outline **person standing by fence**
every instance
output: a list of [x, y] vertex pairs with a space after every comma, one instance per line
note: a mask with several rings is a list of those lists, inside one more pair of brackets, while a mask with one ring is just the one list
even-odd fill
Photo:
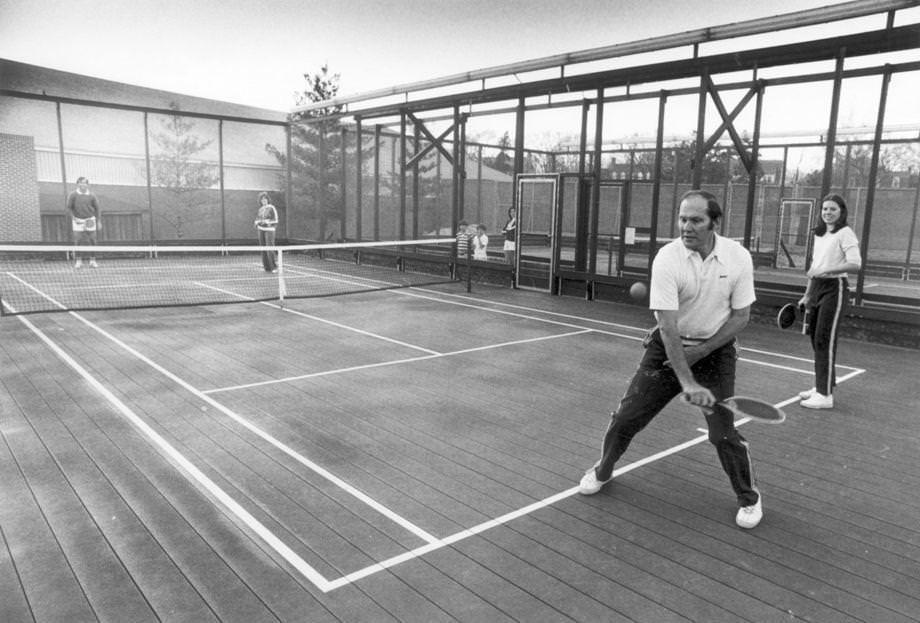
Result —
[[488, 260], [487, 250], [489, 242], [488, 236], [486, 234], [486, 227], [480, 223], [477, 227], [477, 232], [472, 241], [473, 251], [473, 259], [483, 261]]
[[[270, 196], [266, 191], [259, 194], [260, 206], [258, 210], [255, 225], [258, 231], [259, 243], [261, 247], [274, 247], [276, 227], [278, 221], [277, 210], [271, 203]], [[273, 273], [277, 272], [277, 267], [275, 257], [275, 250], [262, 250], [262, 259], [264, 270]]]
[[514, 265], [515, 261], [517, 224], [516, 213], [516, 209], [512, 206], [508, 211], [508, 219], [502, 230], [505, 240], [503, 248], [505, 255], [506, 263]]
[[470, 240], [469, 225], [466, 220], [461, 220], [458, 224], [456, 236], [457, 248], [456, 250], [458, 258], [466, 258], [468, 254], [469, 240]]

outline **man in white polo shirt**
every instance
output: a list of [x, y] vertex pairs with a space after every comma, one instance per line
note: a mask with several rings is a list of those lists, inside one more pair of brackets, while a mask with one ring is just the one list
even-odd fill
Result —
[[597, 493], [612, 477], [614, 465], [636, 435], [677, 395], [700, 407], [707, 422], [710, 440], [731, 483], [739, 505], [735, 523], [743, 528], [754, 528], [762, 519], [762, 502], [754, 481], [753, 469], [747, 443], [734, 426], [732, 412], [715, 403], [734, 394], [736, 359], [735, 337], [748, 323], [751, 304], [755, 301], [752, 257], [742, 245], [714, 232], [723, 212], [714, 196], [704, 191], [691, 190], [680, 201], [679, 219], [681, 238], [662, 247], [653, 261], [650, 295], [650, 306], [659, 324], [646, 338], [644, 355], [609, 425], [604, 438], [601, 458], [582, 478], [578, 490], [585, 495]]

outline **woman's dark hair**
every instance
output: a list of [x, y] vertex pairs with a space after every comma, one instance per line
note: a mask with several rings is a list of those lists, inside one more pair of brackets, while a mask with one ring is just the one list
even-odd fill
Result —
[[[846, 204], [843, 198], [837, 194], [832, 193], [825, 196], [820, 203], [822, 207], [824, 202], [831, 201], [837, 204], [840, 209], [840, 216], [834, 225], [831, 233], [836, 232], [847, 225], [847, 216], [848, 212]], [[814, 234], [818, 236], [823, 236], [827, 231], [827, 224], [819, 216], [819, 221], [813, 230]]]

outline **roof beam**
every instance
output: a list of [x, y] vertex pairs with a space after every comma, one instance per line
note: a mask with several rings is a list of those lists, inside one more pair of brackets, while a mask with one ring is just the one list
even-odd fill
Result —
[[593, 91], [602, 86], [606, 88], [657, 82], [699, 76], [706, 70], [712, 75], [823, 60], [836, 59], [844, 48], [848, 58], [920, 48], [920, 23], [892, 28], [789, 44], [652, 64], [498, 87], [362, 109], [360, 113], [364, 118], [396, 115], [405, 110], [420, 111], [448, 108], [459, 102], [468, 105], [582, 91]]
[[920, 0], [853, 0], [844, 3], [769, 17], [705, 28], [641, 40], [545, 57], [457, 74], [430, 80], [398, 85], [387, 88], [317, 102], [295, 108], [291, 112], [299, 112], [394, 96], [471, 82], [571, 65], [687, 46], [697, 46], [704, 43], [850, 19], [889, 12], [889, 21], [893, 11], [918, 6]]

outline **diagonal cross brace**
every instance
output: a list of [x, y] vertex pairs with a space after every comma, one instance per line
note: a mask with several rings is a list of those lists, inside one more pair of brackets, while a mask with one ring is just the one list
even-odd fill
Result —
[[714, 146], [725, 130], [728, 131], [737, 152], [748, 173], [750, 173], [753, 166], [753, 159], [746, 149], [734, 125], [734, 120], [757, 93], [760, 87], [752, 87], [729, 115], [709, 75], [703, 77], [707, 91], [710, 95], [723, 121], [719, 127], [707, 141], [703, 148], [702, 153], [707, 153]]
[[430, 133], [421, 121], [410, 112], [405, 113], [413, 123], [430, 142], [428, 146], [421, 150], [405, 163], [406, 168], [409, 168], [419, 161], [429, 152], [436, 147], [453, 167], [454, 161], [453, 155], [446, 150], [442, 144], [443, 139], [452, 132], [456, 133], [456, 128], [461, 124], [465, 123], [467, 115], [461, 115], [459, 123], [450, 126], [436, 138]]

